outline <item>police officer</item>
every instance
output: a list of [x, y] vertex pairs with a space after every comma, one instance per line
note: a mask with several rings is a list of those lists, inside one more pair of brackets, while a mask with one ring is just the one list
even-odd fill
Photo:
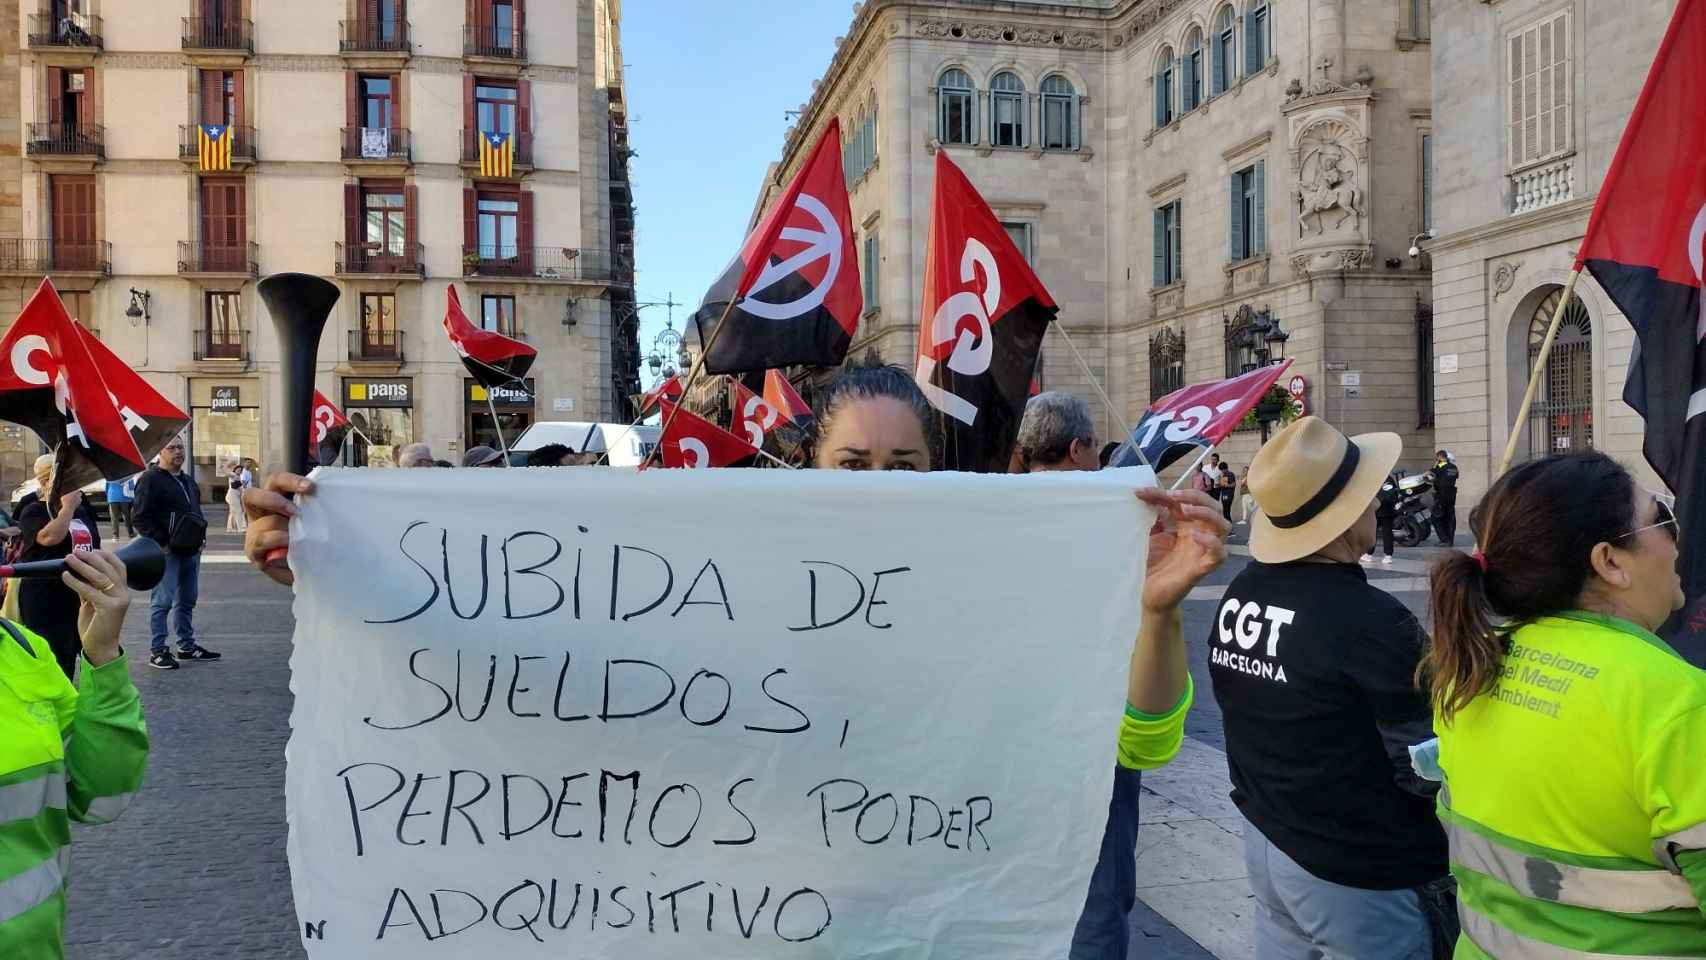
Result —
[[65, 915], [65, 866], [70, 822], [105, 823], [121, 815], [141, 783], [149, 748], [139, 697], [118, 639], [130, 598], [123, 562], [108, 552], [70, 553], [64, 583], [81, 597], [81, 682], [75, 689], [59, 666], [47, 642], [26, 628], [0, 620], [0, 956], [12, 960], [61, 960]]
[[1434, 495], [1431, 519], [1434, 529], [1442, 544], [1450, 547], [1454, 543], [1456, 523], [1456, 501], [1459, 470], [1447, 451], [1442, 449], [1436, 452], [1436, 461], [1428, 475], [1432, 482]]

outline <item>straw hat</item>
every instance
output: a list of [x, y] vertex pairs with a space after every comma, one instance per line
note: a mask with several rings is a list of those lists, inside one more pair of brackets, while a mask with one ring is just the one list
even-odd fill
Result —
[[1261, 562], [1280, 564], [1314, 554], [1351, 528], [1368, 508], [1402, 453], [1402, 440], [1394, 433], [1363, 434], [1350, 439], [1325, 421], [1313, 416], [1299, 419], [1275, 435], [1253, 458], [1248, 471], [1247, 488], [1260, 510], [1253, 519], [1249, 543], [1252, 557]]

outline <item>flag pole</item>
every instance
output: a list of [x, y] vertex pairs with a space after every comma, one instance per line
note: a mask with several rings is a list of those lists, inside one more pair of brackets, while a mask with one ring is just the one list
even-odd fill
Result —
[[503, 458], [503, 467], [510, 467], [508, 446], [503, 434], [499, 417], [495, 407], [494, 389], [486, 388], [488, 408], [493, 420], [494, 431], [497, 436]]
[[1169, 491], [1176, 491], [1199, 470], [1204, 459], [1215, 449], [1217, 445], [1205, 446], [1189, 467], [1173, 484]]
[[[1132, 430], [1121, 412], [1113, 403], [1066, 331], [1063, 323], [1057, 320], [1049, 325], [1059, 333], [1070, 349], [1106, 408], [1122, 430], [1124, 441], [1135, 440]], [[1148, 461], [1141, 448], [1134, 443], [1133, 448], [1145, 466], [1154, 471], [1153, 465]]]
[[1494, 478], [1504, 473], [1514, 456], [1521, 434], [1521, 426], [1529, 416], [1538, 384], [1545, 369], [1554, 340], [1564, 314], [1573, 296], [1574, 289], [1583, 269], [1578, 265], [1571, 273], [1563, 290], [1529, 377], [1526, 389], [1511, 429], [1507, 443], [1497, 469], [1493, 474]]
[[793, 470], [798, 468], [765, 451], [761, 447], [757, 451], [758, 455], [774, 464], [778, 467]]

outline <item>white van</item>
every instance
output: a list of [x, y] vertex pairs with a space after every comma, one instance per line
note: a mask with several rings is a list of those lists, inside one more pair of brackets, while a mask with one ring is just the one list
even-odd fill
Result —
[[542, 421], [532, 425], [510, 444], [510, 464], [525, 465], [527, 454], [549, 444], [559, 443], [576, 452], [609, 453], [608, 463], [613, 466], [637, 466], [649, 456], [658, 441], [661, 427], [650, 425], [631, 426], [624, 423], [596, 423], [580, 421]]

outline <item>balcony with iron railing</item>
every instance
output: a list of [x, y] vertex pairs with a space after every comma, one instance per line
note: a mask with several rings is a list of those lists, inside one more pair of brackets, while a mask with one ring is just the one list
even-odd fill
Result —
[[411, 159], [411, 134], [409, 128], [357, 127], [346, 127], [341, 129], [341, 155], [343, 160], [357, 162], [409, 163]]
[[[486, 133], [477, 129], [463, 129], [462, 137], [461, 163], [465, 166], [477, 168], [481, 161], [481, 142]], [[510, 134], [513, 145], [512, 166], [518, 171], [524, 168], [531, 168], [533, 164], [532, 148], [533, 141], [531, 132], [517, 132]]]
[[[258, 156], [254, 126], [229, 125], [224, 135], [232, 138], [230, 145], [230, 159], [234, 166], [254, 163]], [[201, 145], [198, 133], [201, 124], [180, 125], [180, 159], [199, 164], [200, 160]]]
[[104, 127], [98, 124], [32, 123], [27, 125], [25, 142], [27, 155], [33, 157], [86, 157], [105, 161]]
[[101, 17], [82, 14], [69, 14], [55, 18], [51, 13], [34, 14], [29, 17], [28, 42], [30, 49], [74, 49], [99, 51], [103, 46]]
[[489, 244], [462, 247], [463, 276], [496, 279], [513, 279], [525, 281], [603, 283], [611, 281], [614, 275], [612, 258], [609, 251], [554, 247], [522, 247]]
[[409, 276], [424, 278], [424, 244], [404, 245], [399, 252], [384, 252], [377, 243], [346, 244], [338, 241], [335, 245], [335, 274], [341, 276]]
[[0, 274], [15, 276], [34, 276], [84, 274], [111, 277], [111, 244], [107, 242], [72, 242], [44, 239], [0, 238]]
[[190, 17], [182, 19], [182, 49], [186, 51], [227, 52], [238, 52], [250, 55], [254, 54], [253, 21], [247, 19]]
[[250, 331], [246, 329], [235, 329], [205, 324], [200, 330], [196, 331], [194, 360], [200, 363], [227, 365], [246, 365], [252, 357]]
[[259, 275], [257, 243], [218, 244], [180, 241], [178, 245], [178, 274], [183, 275], [195, 275], [241, 277], [255, 277]]
[[403, 331], [390, 327], [364, 327], [348, 331], [348, 361], [353, 364], [368, 364], [392, 366], [400, 366], [406, 362]]
[[466, 25], [464, 31], [464, 57], [469, 58], [480, 58], [513, 61], [521, 61], [526, 59], [525, 37], [522, 31], [511, 29], [502, 29], [492, 24], [482, 25]]
[[393, 54], [407, 56], [412, 50], [409, 21], [397, 18], [362, 17], [357, 19], [341, 21], [339, 49], [343, 54]]

